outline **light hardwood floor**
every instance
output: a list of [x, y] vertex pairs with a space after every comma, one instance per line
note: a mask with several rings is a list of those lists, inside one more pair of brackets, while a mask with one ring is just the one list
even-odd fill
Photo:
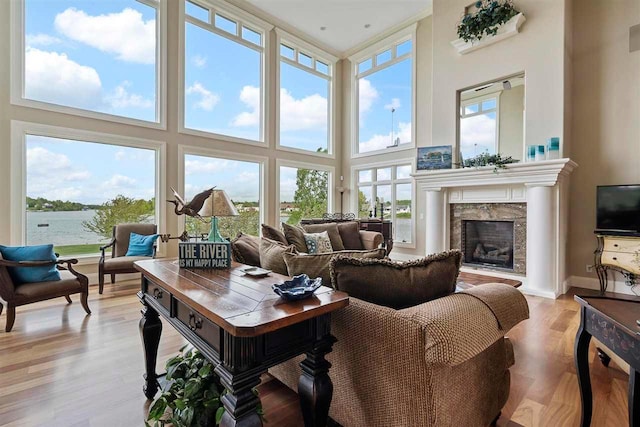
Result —
[[[63, 298], [18, 308], [15, 327], [11, 333], [4, 333], [5, 313], [0, 319], [0, 426], [86, 426], [133, 427], [142, 426], [148, 404], [141, 391], [143, 366], [142, 351], [138, 330], [141, 306], [135, 294], [139, 287], [136, 283], [106, 285], [104, 295], [99, 296], [95, 287], [90, 288], [90, 304], [93, 314], [85, 317], [76, 295], [69, 306]], [[573, 361], [573, 343], [579, 321], [578, 306], [571, 295], [566, 295], [555, 301], [527, 296], [531, 312], [531, 319], [520, 324], [509, 333], [515, 349], [516, 365], [511, 368], [512, 382], [510, 398], [503, 411], [498, 426], [577, 426], [579, 422], [580, 399]], [[591, 352], [592, 382], [594, 389], [594, 410], [593, 427], [627, 425], [627, 375], [615, 367], [605, 368], [599, 363], [592, 344]], [[260, 392], [269, 426], [302, 426], [296, 395], [274, 380], [261, 384]], [[169, 326], [165, 326], [159, 353], [159, 368], [182, 345], [183, 339]]]

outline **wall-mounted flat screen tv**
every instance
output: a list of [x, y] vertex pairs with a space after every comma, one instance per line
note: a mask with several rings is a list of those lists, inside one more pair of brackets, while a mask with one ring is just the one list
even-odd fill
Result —
[[597, 186], [597, 231], [601, 232], [640, 233], [640, 184], [635, 185], [621, 185]]

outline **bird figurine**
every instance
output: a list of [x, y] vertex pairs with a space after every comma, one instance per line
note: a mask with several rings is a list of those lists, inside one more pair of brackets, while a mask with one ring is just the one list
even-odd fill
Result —
[[206, 222], [198, 213], [203, 207], [205, 202], [211, 195], [215, 187], [206, 190], [199, 193], [188, 203], [178, 194], [176, 190], [171, 187], [175, 200], [168, 200], [167, 202], [175, 205], [174, 211], [177, 216], [184, 215], [196, 218], [204, 222]]

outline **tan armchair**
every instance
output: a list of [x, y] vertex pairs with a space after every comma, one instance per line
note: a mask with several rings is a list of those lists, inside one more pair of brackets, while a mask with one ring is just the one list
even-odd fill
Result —
[[[69, 304], [71, 301], [70, 294], [80, 293], [82, 306], [87, 314], [91, 314], [88, 304], [88, 278], [74, 270], [72, 265], [77, 263], [77, 259], [50, 261], [27, 261], [17, 262], [4, 260], [0, 254], [0, 296], [7, 304], [7, 311], [6, 332], [10, 332], [15, 322], [16, 307], [28, 304], [64, 296]], [[14, 283], [6, 267], [42, 267], [56, 265], [60, 272], [61, 280], [32, 283]], [[3, 305], [0, 301], [0, 315], [3, 310]]]
[[[111, 283], [115, 284], [115, 274], [132, 273], [138, 272], [133, 265], [135, 261], [153, 258], [144, 256], [126, 256], [129, 246], [129, 240], [131, 232], [141, 235], [150, 235], [158, 233], [156, 224], [147, 224], [133, 223], [131, 224], [120, 224], [113, 227], [113, 236], [110, 243], [100, 248], [101, 252], [101, 257], [99, 261], [99, 294], [103, 294], [104, 284], [104, 275], [111, 275]], [[111, 247], [111, 258], [107, 257], [105, 250]], [[155, 257], [156, 249], [154, 244], [153, 257]]]

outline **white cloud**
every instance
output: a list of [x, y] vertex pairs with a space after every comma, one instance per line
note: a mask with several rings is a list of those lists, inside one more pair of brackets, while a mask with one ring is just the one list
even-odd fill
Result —
[[151, 100], [137, 94], [132, 94], [128, 92], [126, 88], [131, 86], [131, 82], [125, 81], [117, 86], [112, 94], [105, 96], [105, 102], [113, 108], [117, 109], [130, 107], [139, 108], [150, 108], [154, 107], [154, 102]]
[[471, 117], [460, 120], [460, 134], [461, 148], [467, 152], [473, 152], [474, 154], [479, 154], [488, 149], [493, 152], [495, 149], [496, 127], [496, 120], [484, 114]]
[[135, 185], [137, 182], [136, 180], [127, 176], [119, 174], [114, 174], [111, 178], [103, 182], [103, 187], [108, 188], [127, 188]]
[[248, 106], [247, 107], [252, 111], [248, 112], [242, 112], [233, 119], [232, 124], [234, 126], [254, 126], [259, 125], [260, 117], [260, 88], [248, 85], [242, 88], [239, 99]]
[[389, 146], [393, 145], [393, 140], [400, 137], [400, 144], [411, 142], [411, 122], [399, 122], [399, 132], [389, 133], [384, 135], [380, 134], [376, 134], [366, 141], [360, 142], [359, 147], [359, 152], [365, 152], [387, 148]]
[[202, 173], [206, 173], [210, 174], [220, 172], [224, 170], [229, 167], [230, 163], [228, 160], [222, 159], [209, 159], [205, 160], [185, 160], [185, 174], [188, 175]]
[[28, 47], [41, 46], [49, 46], [55, 44], [61, 43], [61, 40], [58, 38], [47, 34], [40, 33], [36, 34], [26, 34], [26, 44]]
[[56, 30], [73, 40], [77, 41], [111, 54], [115, 54], [117, 58], [124, 61], [148, 64], [155, 63], [156, 26], [154, 18], [145, 22], [140, 12], [130, 8], [125, 8], [121, 12], [91, 16], [82, 11], [75, 8], [69, 8], [57, 15], [54, 22]]
[[385, 109], [390, 111], [392, 110], [396, 110], [401, 107], [401, 103], [399, 98], [393, 98], [392, 101], [384, 106]]
[[[90, 173], [73, 164], [67, 155], [52, 152], [42, 147], [34, 147], [27, 150], [26, 156], [27, 168], [27, 186], [28, 194], [33, 197], [42, 197], [53, 200], [77, 200], [83, 193], [81, 186], [74, 186], [73, 183], [81, 184], [92, 176]], [[60, 185], [64, 183], [69, 183], [72, 185]]]
[[201, 99], [194, 104], [196, 108], [202, 109], [206, 111], [212, 111], [215, 106], [220, 101], [220, 97], [216, 94], [207, 89], [200, 83], [196, 81], [196, 82], [187, 88], [186, 93], [188, 95], [199, 95]]
[[327, 126], [328, 106], [327, 99], [318, 94], [315, 94], [299, 99], [294, 98], [287, 89], [282, 88], [280, 92], [280, 131], [289, 131], [313, 129], [321, 129]]
[[127, 158], [125, 151], [120, 150], [116, 152], [114, 156], [116, 160], [121, 161]]
[[194, 55], [191, 59], [192, 64], [196, 67], [199, 68], [203, 68], [206, 66], [207, 62], [207, 57], [202, 55], [196, 54], [198, 55]]
[[358, 92], [359, 96], [359, 107], [360, 119], [362, 120], [364, 114], [368, 112], [371, 108], [375, 100], [379, 97], [379, 93], [369, 80], [363, 78], [359, 80], [359, 88]]
[[25, 59], [25, 87], [26, 97], [52, 103], [90, 109], [97, 109], [102, 103], [102, 84], [97, 71], [90, 67], [81, 65], [70, 59], [63, 53], [42, 51], [35, 48], [27, 48]]

